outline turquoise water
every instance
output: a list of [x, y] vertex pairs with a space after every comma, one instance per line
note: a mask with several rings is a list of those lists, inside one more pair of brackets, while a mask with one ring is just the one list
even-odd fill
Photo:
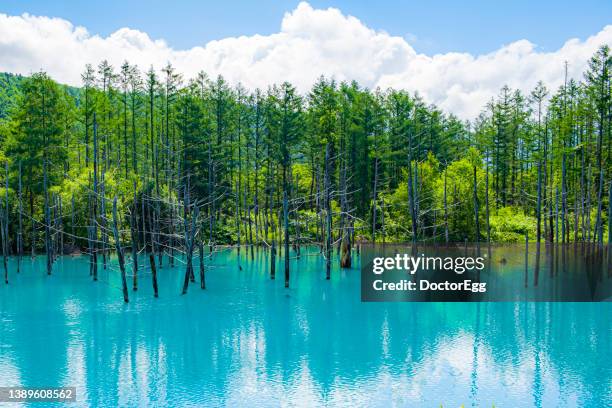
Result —
[[186, 296], [180, 296], [183, 266], [159, 270], [160, 298], [153, 299], [149, 273], [141, 273], [139, 291], [130, 293], [130, 304], [122, 302], [117, 268], [100, 271], [100, 282], [91, 282], [86, 259], [65, 257], [55, 263], [53, 276], [45, 276], [45, 258], [24, 259], [21, 273], [17, 275], [11, 258], [10, 285], [0, 284], [0, 386], [77, 386], [77, 403], [71, 406], [131, 407], [136, 406], [272, 406], [346, 406], [357, 407], [420, 406], [545, 407], [604, 407], [612, 404], [612, 342], [611, 303], [361, 303], [359, 269], [343, 270], [333, 268], [331, 281], [324, 280], [324, 261], [318, 256], [305, 256], [292, 262], [291, 288], [285, 290], [280, 266], [276, 281], [269, 280], [266, 253], [255, 253], [255, 262], [239, 261], [235, 252], [221, 251], [208, 263], [206, 291], [192, 283]]

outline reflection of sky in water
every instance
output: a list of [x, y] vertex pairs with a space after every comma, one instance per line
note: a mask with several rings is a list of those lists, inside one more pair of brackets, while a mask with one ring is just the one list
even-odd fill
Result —
[[[268, 265], [263, 253], [255, 254], [255, 263], [242, 262], [243, 271], [238, 272], [236, 255], [221, 252], [209, 266], [206, 292], [193, 285], [186, 296], [179, 295], [184, 268], [160, 270], [160, 299], [152, 299], [149, 274], [141, 274], [139, 292], [130, 291], [131, 303], [123, 305], [116, 268], [101, 272], [100, 283], [91, 283], [84, 259], [58, 260], [53, 277], [44, 276], [44, 258], [25, 259], [22, 275], [12, 274], [10, 286], [0, 285], [0, 386], [76, 386], [79, 406], [290, 406], [440, 406], [567, 406], [606, 406], [612, 402], [612, 374], [607, 357], [612, 355], [610, 303], [484, 303], [462, 304], [426, 303], [360, 303], [359, 270], [332, 270], [332, 281], [325, 281], [323, 259], [307, 255], [292, 265], [292, 289], [284, 290], [282, 278], [271, 282], [267, 276]], [[503, 273], [520, 274], [524, 271], [509, 261]]]

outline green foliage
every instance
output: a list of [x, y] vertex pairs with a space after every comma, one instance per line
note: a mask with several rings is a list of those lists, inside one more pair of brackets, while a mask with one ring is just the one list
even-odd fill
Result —
[[7, 118], [12, 108], [21, 94], [21, 85], [24, 79], [21, 75], [15, 75], [7, 73], [0, 73], [0, 123]]
[[490, 223], [491, 229], [491, 239], [495, 242], [506, 242], [519, 243], [525, 241], [525, 234], [527, 233], [530, 240], [534, 241], [535, 235], [535, 217], [526, 215], [522, 210], [512, 207], [501, 207], [496, 213], [491, 215]]
[[[540, 82], [528, 97], [505, 86], [473, 123], [465, 123], [403, 90], [364, 89], [356, 83], [339, 82], [321, 77], [307, 94], [301, 96], [289, 82], [251, 93], [240, 86], [231, 86], [220, 76], [212, 80], [202, 73], [187, 81], [168, 63], [159, 74], [152, 69], [143, 74], [126, 61], [117, 71], [107, 62], [84, 68], [82, 88], [63, 87], [41, 72], [28, 78], [0, 73], [0, 161], [8, 160], [12, 219], [16, 216], [19, 163], [22, 169], [25, 226], [27, 244], [36, 239], [44, 215], [43, 164], [48, 164], [49, 193], [60, 197], [65, 209], [74, 207], [76, 235], [87, 237], [84, 226], [92, 223], [94, 205], [100, 219], [106, 219], [112, 197], [117, 196], [124, 225], [133, 208], [134, 180], [137, 199], [156, 200], [158, 208], [150, 209], [159, 219], [161, 236], [177, 238], [183, 226], [175, 204], [187, 196], [200, 208], [201, 238], [216, 244], [231, 244], [252, 238], [257, 242], [284, 239], [283, 196], [288, 195], [288, 228], [292, 242], [325, 242], [326, 171], [329, 179], [334, 244], [348, 233], [354, 240], [421, 241], [449, 241], [486, 241], [488, 224], [493, 242], [522, 242], [526, 232], [535, 240], [539, 213], [541, 239], [602, 241], [609, 228], [609, 182], [612, 171], [610, 69], [612, 59], [605, 45], [592, 57], [583, 81], [569, 80], [552, 95]], [[92, 194], [95, 156], [97, 167], [98, 195]], [[474, 207], [478, 205], [479, 237]], [[72, 224], [64, 217], [64, 229]], [[409, 198], [408, 183], [414, 188]]]

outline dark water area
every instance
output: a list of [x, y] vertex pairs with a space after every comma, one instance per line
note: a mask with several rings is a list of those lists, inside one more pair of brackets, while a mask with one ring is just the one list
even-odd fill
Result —
[[[0, 386], [76, 386], [78, 406], [117, 407], [228, 406], [265, 407], [288, 406], [347, 406], [358, 407], [419, 406], [574, 407], [603, 407], [612, 405], [612, 373], [609, 358], [612, 354], [611, 302], [476, 302], [472, 303], [412, 302], [363, 303], [360, 299], [360, 264], [357, 259], [352, 269], [341, 270], [334, 259], [330, 281], [325, 280], [325, 262], [315, 248], [308, 248], [299, 259], [292, 259], [290, 288], [285, 290], [282, 276], [270, 281], [268, 255], [264, 250], [255, 251], [254, 261], [231, 250], [223, 250], [206, 260], [207, 290], [191, 283], [188, 294], [180, 296], [185, 264], [170, 268], [166, 258], [159, 272], [159, 298], [153, 298], [150, 271], [140, 271], [138, 292], [130, 291], [130, 303], [123, 303], [118, 269], [114, 260], [104, 272], [100, 266], [100, 281], [92, 282], [86, 257], [63, 257], [57, 260], [51, 277], [45, 274], [45, 257], [24, 258], [20, 275], [15, 273], [15, 259], [10, 259], [10, 285], [0, 284]], [[505, 279], [518, 279], [524, 289], [525, 257], [518, 248], [496, 248], [491, 261]], [[547, 260], [543, 247], [538, 285], [544, 285], [545, 278], [561, 271]], [[564, 267], [574, 271], [575, 253], [568, 252]], [[527, 285], [532, 288], [535, 278], [528, 259]]]

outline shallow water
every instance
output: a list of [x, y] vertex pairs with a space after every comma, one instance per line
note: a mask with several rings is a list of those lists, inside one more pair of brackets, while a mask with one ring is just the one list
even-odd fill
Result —
[[55, 263], [53, 276], [45, 275], [45, 258], [24, 259], [20, 275], [15, 274], [15, 259], [10, 259], [10, 285], [0, 284], [0, 386], [77, 386], [77, 406], [251, 406], [370, 406], [468, 406], [603, 407], [612, 404], [611, 337], [610, 303], [360, 303], [360, 269], [342, 270], [333, 267], [331, 282], [324, 279], [324, 260], [315, 255], [292, 261], [291, 289], [285, 289], [279, 264], [276, 281], [269, 280], [267, 254], [256, 251], [254, 262], [247, 261], [243, 251], [240, 261], [235, 252], [221, 251], [207, 265], [207, 290], [192, 283], [186, 296], [180, 296], [184, 268], [180, 263], [172, 269], [165, 264], [159, 275], [160, 298], [153, 299], [150, 274], [141, 271], [138, 292], [130, 291], [130, 304], [122, 302], [118, 272], [115, 266], [100, 272], [100, 281], [91, 282], [86, 258], [61, 258]]

